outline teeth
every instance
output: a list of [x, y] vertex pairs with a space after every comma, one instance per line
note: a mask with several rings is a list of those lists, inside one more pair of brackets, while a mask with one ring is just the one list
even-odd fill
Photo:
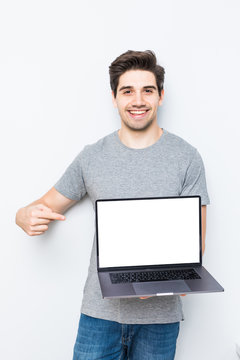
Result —
[[135, 114], [142, 114], [146, 112], [147, 111], [130, 111], [130, 113]]

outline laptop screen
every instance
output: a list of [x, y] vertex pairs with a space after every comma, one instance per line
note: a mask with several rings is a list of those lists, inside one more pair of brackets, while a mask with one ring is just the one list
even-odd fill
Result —
[[160, 198], [109, 200], [97, 200], [96, 205], [96, 214], [99, 268], [120, 267], [152, 265], [163, 265], [196, 263], [200, 262], [200, 196], [194, 197], [182, 197]]

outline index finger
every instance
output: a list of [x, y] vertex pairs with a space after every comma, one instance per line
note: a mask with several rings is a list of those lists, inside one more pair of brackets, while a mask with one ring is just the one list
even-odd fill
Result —
[[52, 220], [65, 220], [65, 216], [62, 215], [55, 212], [53, 212], [41, 211], [39, 214], [39, 218], [47, 219]]

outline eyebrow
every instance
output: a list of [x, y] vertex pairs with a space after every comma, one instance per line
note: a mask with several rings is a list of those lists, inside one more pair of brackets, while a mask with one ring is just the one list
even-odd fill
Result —
[[[134, 87], [132, 86], [124, 86], [120, 88], [119, 91], [121, 91], [127, 89], [131, 89]], [[143, 89], [149, 89], [149, 88], [157, 90], [157, 88], [156, 87], [152, 85], [147, 85], [149, 86], [144, 86]]]

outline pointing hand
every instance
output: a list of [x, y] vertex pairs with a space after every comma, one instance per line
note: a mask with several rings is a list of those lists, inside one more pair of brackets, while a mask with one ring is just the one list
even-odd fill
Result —
[[44, 233], [44, 232], [48, 230], [48, 224], [55, 220], [65, 220], [65, 216], [64, 216], [53, 211], [48, 207], [42, 204], [35, 205], [30, 205], [26, 207], [22, 208], [17, 212], [16, 219], [16, 224], [20, 226], [27, 234], [31, 236], [40, 235]]

